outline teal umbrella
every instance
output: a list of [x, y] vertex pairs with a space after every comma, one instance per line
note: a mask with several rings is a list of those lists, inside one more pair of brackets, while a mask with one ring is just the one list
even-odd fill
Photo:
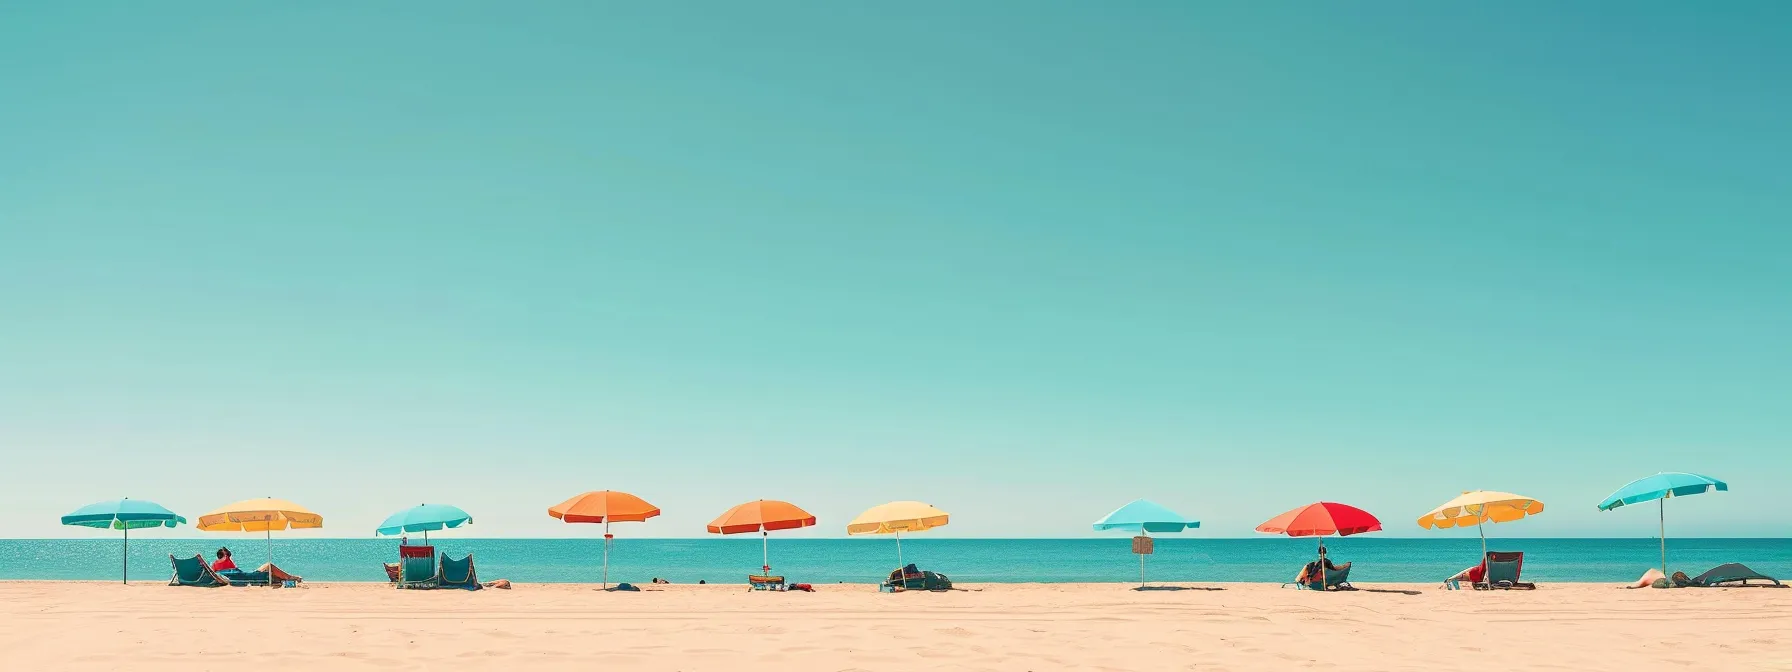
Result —
[[61, 518], [62, 524], [76, 526], [105, 529], [114, 529], [123, 531], [124, 547], [124, 582], [128, 584], [128, 530], [161, 527], [172, 527], [186, 523], [186, 519], [153, 502], [126, 498], [87, 505]]
[[1658, 502], [1658, 516], [1660, 523], [1660, 543], [1663, 574], [1668, 574], [1665, 547], [1665, 501], [1669, 498], [1703, 493], [1711, 491], [1728, 491], [1728, 483], [1706, 476], [1682, 472], [1665, 472], [1633, 481], [1620, 488], [1598, 506], [1598, 510], [1607, 511], [1624, 506], [1653, 500]]
[[[1200, 522], [1187, 519], [1165, 507], [1144, 499], [1135, 499], [1092, 524], [1095, 531], [1121, 530], [1147, 536], [1152, 532], [1165, 533], [1174, 533], [1189, 529], [1199, 528]], [[1139, 554], [1141, 589], [1145, 584], [1145, 554]]]
[[427, 544], [428, 532], [454, 528], [464, 524], [472, 524], [472, 517], [462, 509], [450, 505], [436, 504], [421, 504], [395, 513], [388, 517], [375, 531], [376, 535], [393, 536], [413, 532], [422, 532]]

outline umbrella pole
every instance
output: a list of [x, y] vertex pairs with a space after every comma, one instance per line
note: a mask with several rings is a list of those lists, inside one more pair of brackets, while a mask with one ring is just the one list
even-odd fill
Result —
[[129, 546], [128, 531], [128, 524], [125, 525], [123, 532], [124, 549], [123, 570], [123, 583], [128, 585], [128, 550]]
[[1487, 552], [1487, 546], [1483, 521], [1478, 519], [1477, 528], [1480, 533], [1481, 540], [1482, 554], [1483, 559], [1485, 559]]
[[769, 577], [769, 551], [768, 532], [762, 529], [762, 567], [763, 575]]
[[271, 525], [266, 531], [268, 563], [268, 569], [269, 575], [268, 584], [270, 588], [275, 586], [272, 576], [272, 572], [274, 568], [273, 561], [273, 557], [271, 543]]
[[905, 577], [903, 559], [900, 541], [900, 530], [894, 531], [898, 556], [898, 568], [897, 572], [900, 578], [899, 582], [905, 585]]
[[428, 531], [426, 528], [423, 532], [424, 541], [424, 545], [429, 545], [428, 536]]
[[1665, 550], [1665, 499], [1668, 497], [1664, 497], [1658, 500], [1658, 517], [1660, 533], [1660, 548], [1662, 567], [1662, 571], [1664, 575], [1668, 575]]
[[1320, 551], [1318, 558], [1318, 563], [1321, 574], [1321, 591], [1324, 592], [1329, 581], [1326, 568], [1326, 561], [1323, 552], [1323, 536], [1319, 536], [1318, 550]]
[[608, 569], [608, 564], [612, 535], [609, 530], [610, 523], [606, 517], [604, 539], [603, 562], [603, 588], [608, 589], [607, 577]]
[[[1144, 588], [1146, 584], [1146, 554], [1139, 554], [1140, 564], [1140, 589]], [[1141, 536], [1149, 537], [1148, 532], [1144, 530], [1141, 524]]]

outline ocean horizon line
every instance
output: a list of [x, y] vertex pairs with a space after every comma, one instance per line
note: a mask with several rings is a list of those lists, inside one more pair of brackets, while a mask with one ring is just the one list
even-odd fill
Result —
[[[1123, 534], [1079, 537], [999, 537], [928, 535], [903, 536], [903, 542], [950, 541], [1124, 541], [1130, 537]], [[1501, 534], [1487, 539], [1489, 543], [1510, 540], [1566, 541], [1626, 541], [1642, 539], [1657, 540], [1658, 536], [1536, 536]], [[517, 536], [466, 536], [433, 532], [439, 540], [566, 541], [602, 540], [602, 535], [533, 537]], [[1352, 542], [1373, 540], [1450, 541], [1478, 540], [1479, 536], [1378, 535], [1374, 536], [1355, 535], [1348, 537], [1327, 536], [1328, 543], [1336, 543], [1343, 538]], [[1311, 538], [1264, 534], [1252, 536], [1211, 536], [1162, 533], [1151, 535], [1156, 540], [1240, 540], [1285, 541]], [[261, 533], [244, 532], [140, 536], [132, 538], [145, 540], [222, 539], [266, 539]], [[771, 536], [781, 542], [818, 541], [855, 541], [871, 543], [893, 543], [890, 535], [872, 535], [781, 537]], [[680, 537], [617, 535], [613, 541], [691, 541], [698, 540], [731, 541], [751, 538], [749, 534]], [[271, 537], [275, 541], [400, 540], [398, 536], [379, 535], [359, 536], [281, 536], [292, 534], [284, 531]], [[1779, 541], [1786, 538], [1777, 536], [1669, 536], [1670, 542], [1711, 541]], [[37, 541], [84, 541], [118, 543], [119, 536], [84, 536], [62, 537], [0, 537], [0, 541], [22, 542]], [[411, 539], [422, 539], [422, 533], [412, 533]]]

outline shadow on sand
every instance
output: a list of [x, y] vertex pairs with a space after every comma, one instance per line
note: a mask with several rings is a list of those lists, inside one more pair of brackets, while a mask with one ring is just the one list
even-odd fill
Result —
[[1133, 591], [1140, 592], [1167, 591], [1183, 591], [1187, 590], [1210, 591], [1223, 591], [1227, 589], [1220, 587], [1200, 587], [1178, 586], [1142, 586], [1132, 588]]

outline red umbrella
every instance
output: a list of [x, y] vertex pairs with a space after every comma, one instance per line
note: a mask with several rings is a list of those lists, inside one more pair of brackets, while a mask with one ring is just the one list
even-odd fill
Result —
[[1367, 512], [1352, 506], [1330, 502], [1318, 502], [1291, 510], [1258, 526], [1255, 531], [1273, 534], [1285, 534], [1292, 537], [1337, 535], [1345, 536], [1382, 530], [1380, 521]]
[[[1255, 531], [1272, 534], [1285, 534], [1292, 537], [1337, 535], [1345, 536], [1382, 530], [1381, 522], [1371, 514], [1352, 506], [1330, 502], [1318, 502], [1291, 510], [1259, 525]], [[1321, 560], [1321, 586], [1324, 586], [1324, 564]], [[1323, 549], [1322, 541], [1319, 549]]]

